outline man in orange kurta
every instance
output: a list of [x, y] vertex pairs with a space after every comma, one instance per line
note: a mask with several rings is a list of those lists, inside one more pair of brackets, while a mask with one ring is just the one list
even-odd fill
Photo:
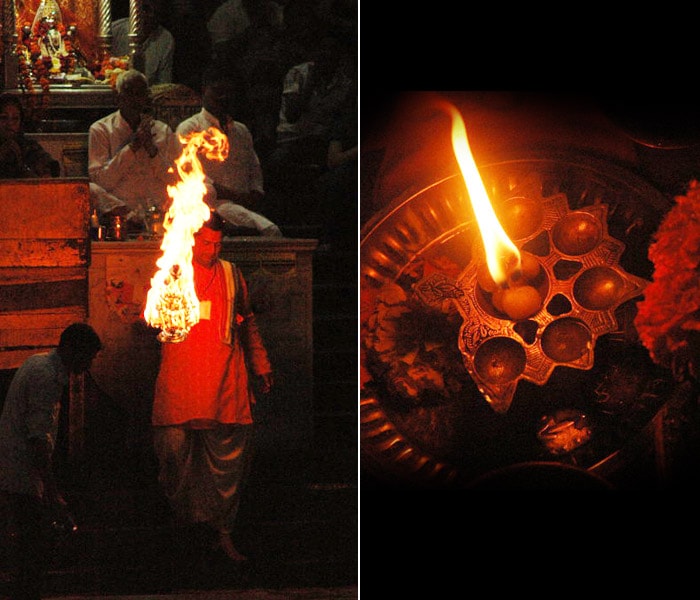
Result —
[[236, 265], [218, 258], [222, 242], [223, 220], [216, 212], [196, 234], [193, 248], [194, 288], [200, 303], [200, 320], [181, 343], [163, 343], [160, 370], [157, 378], [152, 416], [155, 452], [160, 465], [159, 482], [178, 519], [187, 524], [205, 523], [218, 532], [221, 547], [231, 559], [239, 561], [246, 559], [234, 546], [231, 535], [240, 502], [241, 490], [251, 466], [252, 406], [255, 401], [247, 365], [255, 376], [261, 376], [263, 393], [268, 393], [272, 385], [272, 368], [250, 305], [246, 282]]

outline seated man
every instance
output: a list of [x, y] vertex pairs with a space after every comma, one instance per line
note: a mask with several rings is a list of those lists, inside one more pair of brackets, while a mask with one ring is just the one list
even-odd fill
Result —
[[212, 65], [205, 72], [203, 82], [201, 111], [180, 123], [175, 131], [183, 137], [193, 132], [204, 131], [210, 127], [216, 127], [228, 137], [229, 145], [228, 157], [224, 161], [210, 160], [205, 157], [201, 158], [204, 171], [211, 181], [216, 192], [216, 205], [209, 202], [223, 218], [236, 228], [252, 230], [262, 236], [282, 237], [282, 233], [277, 225], [262, 215], [248, 208], [257, 206], [264, 195], [262, 169], [253, 145], [252, 135], [244, 123], [233, 120], [236, 109], [236, 87], [224, 69], [217, 68]]
[[118, 110], [94, 122], [89, 128], [88, 147], [88, 168], [91, 195], [101, 221], [108, 222], [111, 216], [120, 216], [127, 219], [127, 230], [140, 231], [145, 227], [144, 219], [146, 210], [155, 204], [163, 213], [169, 203], [167, 186], [175, 183], [176, 175], [168, 171], [182, 151], [180, 141], [167, 124], [152, 118], [149, 88], [144, 73], [131, 69], [119, 74], [116, 82], [117, 104]]
[[330, 131], [336, 114], [347, 100], [348, 95], [352, 93], [356, 74], [355, 58], [348, 42], [332, 35], [326, 35], [319, 40], [311, 58], [289, 68], [283, 80], [277, 125], [275, 145], [264, 158], [263, 164], [268, 190], [266, 201], [268, 213], [289, 223], [299, 220], [302, 225], [315, 225], [309, 220], [314, 199], [313, 189], [319, 176], [326, 171], [326, 156]]
[[277, 129], [276, 146], [268, 160], [267, 167], [268, 179], [274, 179], [273, 183], [284, 185], [289, 175], [303, 165], [317, 165], [322, 171], [326, 161], [328, 136], [336, 114], [347, 101], [348, 96], [355, 92], [356, 70], [355, 57], [346, 41], [327, 34], [320, 40], [313, 59], [292, 66], [284, 77]]
[[[173, 82], [173, 61], [175, 49], [175, 43], [174, 36], [160, 22], [162, 15], [162, 3], [157, 0], [143, 0], [141, 13], [142, 19], [141, 23], [143, 40], [137, 53], [134, 66], [143, 71], [150, 86]], [[130, 52], [129, 30], [130, 26], [129, 17], [115, 20], [112, 24], [112, 56], [128, 56]]]

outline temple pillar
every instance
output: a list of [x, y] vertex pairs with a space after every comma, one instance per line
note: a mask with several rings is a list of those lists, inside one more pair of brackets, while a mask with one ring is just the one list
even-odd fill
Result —
[[102, 58], [106, 55], [111, 55], [112, 36], [111, 31], [111, 25], [112, 21], [111, 14], [111, 0], [99, 0], [98, 11], [98, 33], [97, 37], [100, 54], [100, 58]]
[[135, 68], [143, 72], [143, 65], [135, 64], [138, 60], [138, 52], [142, 39], [142, 11], [141, 0], [129, 0], [129, 66]]

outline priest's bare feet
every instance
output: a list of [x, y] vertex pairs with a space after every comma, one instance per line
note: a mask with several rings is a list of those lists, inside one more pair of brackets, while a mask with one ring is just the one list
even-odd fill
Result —
[[219, 538], [220, 544], [222, 548], [228, 557], [232, 560], [236, 562], [246, 561], [247, 557], [240, 553], [235, 547], [231, 539], [229, 534], [225, 532], [219, 532]]

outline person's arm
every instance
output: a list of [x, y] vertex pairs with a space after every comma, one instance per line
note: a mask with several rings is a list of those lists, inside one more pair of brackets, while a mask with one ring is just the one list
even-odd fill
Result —
[[58, 417], [54, 416], [56, 408], [59, 403], [63, 388], [54, 376], [44, 371], [38, 371], [28, 380], [27, 387], [26, 418], [27, 442], [31, 466], [40, 478], [44, 486], [43, 495], [44, 502], [49, 506], [65, 505], [65, 501], [60, 493], [52, 467], [52, 459], [55, 446], [55, 441], [52, 436], [56, 428], [55, 421]]
[[127, 139], [112, 156], [110, 152], [110, 133], [103, 124], [95, 123], [89, 128], [88, 145], [88, 171], [90, 180], [107, 190], [111, 190], [115, 188], [123, 176], [133, 165], [137, 159], [136, 154], [130, 146], [131, 139]]
[[284, 116], [287, 122], [294, 123], [301, 117], [307, 100], [305, 92], [307, 89], [307, 83], [305, 79], [303, 71], [298, 65], [290, 69], [285, 76], [283, 86], [282, 101]]
[[264, 195], [264, 182], [263, 173], [260, 161], [255, 149], [252, 134], [246, 126], [243, 132], [243, 139], [242, 150], [245, 154], [247, 164], [249, 188], [251, 196], [251, 200], [259, 203]]
[[89, 185], [90, 196], [92, 205], [96, 207], [101, 220], [108, 220], [114, 216], [126, 217], [129, 212], [129, 208], [122, 200], [111, 194], [94, 182], [90, 182]]
[[29, 171], [23, 160], [21, 149], [14, 138], [6, 137], [8, 138], [0, 138], [0, 178], [17, 178], [30, 177]]
[[49, 442], [45, 436], [38, 438], [28, 438], [28, 444], [29, 454], [32, 467], [42, 480], [44, 488], [43, 493], [43, 497], [44, 503], [48, 506], [65, 506], [66, 503], [58, 487], [52, 466], [52, 461], [53, 447]]
[[150, 158], [154, 158], [158, 153], [159, 149], [156, 143], [154, 128], [154, 120], [151, 114], [143, 115], [135, 132], [134, 133], [133, 140], [130, 145], [133, 151], [143, 148]]
[[173, 185], [176, 181], [177, 176], [174, 171], [169, 173], [170, 168], [174, 166], [174, 161], [179, 157], [183, 150], [183, 146], [180, 142], [177, 134], [173, 132], [167, 124], [161, 121], [153, 121], [152, 130], [152, 134], [149, 141], [145, 144], [144, 149], [147, 153], [149, 164], [153, 177], [167, 185]]
[[175, 130], [176, 137], [180, 143], [182, 148], [186, 145], [186, 141], [180, 142], [180, 137], [187, 138], [190, 134], [201, 131], [202, 129], [197, 120], [198, 114], [185, 119], [178, 124]]
[[259, 206], [264, 196], [262, 167], [255, 151], [252, 136], [249, 130], [243, 123], [238, 122], [233, 125], [231, 141], [232, 147], [231, 151], [237, 152], [241, 159], [242, 168], [238, 180], [242, 189], [234, 189], [219, 182], [215, 182], [216, 191], [219, 198], [228, 200], [244, 207], [254, 209]]
[[60, 174], [60, 163], [34, 139], [24, 137], [22, 142], [24, 146], [24, 159], [25, 163], [31, 172], [30, 176], [46, 178], [49, 177], [58, 177]]
[[151, 42], [146, 49], [144, 49], [139, 57], [143, 71], [147, 76], [150, 86], [162, 84], [168, 84], [173, 82], [173, 65], [175, 41], [171, 33], [160, 24], [157, 30], [151, 34], [152, 38]]
[[329, 144], [327, 156], [327, 166], [331, 169], [338, 167], [347, 162], [353, 161], [357, 161], [358, 156], [357, 151], [357, 146], [354, 146], [343, 151], [343, 146], [341, 140], [331, 140]]
[[269, 392], [273, 384], [272, 367], [251, 306], [247, 285], [243, 276], [239, 269], [234, 264], [234, 269], [236, 273], [238, 314], [242, 319], [239, 328], [242, 344], [253, 373], [261, 378], [263, 394]]

